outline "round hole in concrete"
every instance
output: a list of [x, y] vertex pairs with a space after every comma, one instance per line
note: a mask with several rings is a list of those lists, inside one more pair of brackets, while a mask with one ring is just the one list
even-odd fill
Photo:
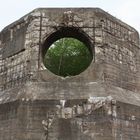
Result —
[[77, 29], [71, 28], [65, 28], [61, 29], [49, 36], [44, 43], [42, 49], [43, 62], [45, 67], [50, 71], [55, 74], [63, 77], [70, 76], [74, 76], [79, 74], [85, 70], [90, 64], [93, 58], [93, 49], [88, 37]]

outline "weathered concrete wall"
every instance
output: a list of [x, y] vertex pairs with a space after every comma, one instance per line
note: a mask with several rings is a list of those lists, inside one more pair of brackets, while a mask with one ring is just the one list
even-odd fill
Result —
[[101, 140], [113, 140], [117, 139], [128, 140], [133, 140], [131, 139], [140, 140], [140, 134], [139, 136], [140, 128], [139, 117], [140, 115], [139, 110], [139, 106], [133, 106], [129, 104], [125, 104], [120, 102], [117, 102], [109, 97], [105, 98], [100, 97], [90, 101], [80, 100], [74, 100], [70, 101], [70, 100], [66, 102], [66, 106], [70, 106], [63, 108], [58, 100], [51, 100], [33, 101], [23, 100], [19, 102], [8, 103], [1, 106], [0, 113], [0, 124], [1, 122], [0, 131], [0, 138], [4, 140], [20, 140], [18, 139], [25, 140], [36, 140], [40, 139], [41, 140], [45, 140], [45, 138], [52, 140], [58, 139], [65, 140], [94, 140], [92, 139]]
[[[88, 35], [93, 46], [93, 51], [95, 51], [95, 59], [91, 65], [89, 69], [82, 74], [77, 77], [87, 82], [99, 81], [104, 82], [116, 86], [126, 89], [134, 91], [139, 90], [138, 84], [139, 78], [138, 74], [139, 72], [139, 42], [138, 33], [134, 29], [111, 16], [103, 11], [99, 9], [50, 9], [38, 9], [29, 14], [22, 18], [18, 21], [4, 29], [1, 33], [2, 58], [1, 69], [1, 76], [2, 82], [1, 86], [3, 89], [7, 89], [11, 88], [20, 83], [24, 83], [28, 78], [32, 76], [36, 79], [44, 78], [43, 81], [49, 81], [51, 77], [60, 78], [49, 73], [42, 65], [40, 49], [39, 48], [51, 34], [61, 29], [61, 27], [69, 27], [78, 28], [78, 30], [85, 32], [85, 35]], [[36, 74], [39, 70], [41, 75], [38, 78]], [[9, 43], [13, 43], [13, 45], [11, 44], [9, 48]], [[84, 76], [88, 74], [92, 76]]]
[[[100, 9], [96, 8], [70, 8], [52, 9], [43, 8], [41, 9], [37, 9], [25, 16], [19, 20], [3, 29], [0, 34], [0, 125], [0, 139], [3, 140], [59, 140], [117, 140], [133, 140], [131, 139], [140, 140], [139, 132], [140, 122], [139, 123], [140, 90], [139, 86], [140, 82], [140, 56], [139, 35], [135, 29], [117, 19]], [[55, 75], [45, 68], [42, 60], [42, 56], [44, 52], [54, 40], [66, 36], [71, 36], [83, 40], [88, 37], [91, 48], [90, 48], [94, 56], [91, 64], [85, 71], [78, 75], [64, 78]]]

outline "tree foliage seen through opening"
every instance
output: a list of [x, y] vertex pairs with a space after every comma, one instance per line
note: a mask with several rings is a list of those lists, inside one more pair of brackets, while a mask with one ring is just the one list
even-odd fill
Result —
[[80, 74], [82, 72], [88, 67], [92, 60], [92, 56], [88, 49], [85, 45], [85, 44], [78, 40], [73, 38], [61, 38], [52, 44], [47, 51], [44, 58], [44, 63], [45, 67], [55, 74], [58, 75], [65, 77], [68, 76], [72, 76]]

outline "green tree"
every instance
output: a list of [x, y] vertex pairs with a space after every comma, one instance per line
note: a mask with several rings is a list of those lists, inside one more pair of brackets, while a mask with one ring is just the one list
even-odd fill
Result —
[[57, 75], [64, 76], [62, 77], [71, 76], [77, 75], [82, 72], [88, 67], [92, 60], [92, 56], [88, 49], [85, 45], [85, 44], [78, 40], [73, 38], [61, 38], [52, 44], [45, 55], [44, 60], [44, 65], [52, 72]]

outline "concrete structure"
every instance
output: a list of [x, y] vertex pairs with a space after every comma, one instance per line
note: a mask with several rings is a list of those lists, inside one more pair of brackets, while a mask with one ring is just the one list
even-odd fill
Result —
[[[0, 36], [0, 140], [140, 140], [140, 94], [140, 56], [139, 35], [135, 29], [124, 23], [102, 10], [97, 8], [71, 8], [58, 9], [40, 8], [42, 9], [37, 9], [26, 15], [17, 21], [11, 24], [1, 31]], [[46, 69], [42, 61], [43, 56], [47, 49], [53, 42], [62, 37], [73, 37], [85, 42], [94, 56], [92, 62], [88, 68], [79, 75], [65, 78], [55, 75]]]

